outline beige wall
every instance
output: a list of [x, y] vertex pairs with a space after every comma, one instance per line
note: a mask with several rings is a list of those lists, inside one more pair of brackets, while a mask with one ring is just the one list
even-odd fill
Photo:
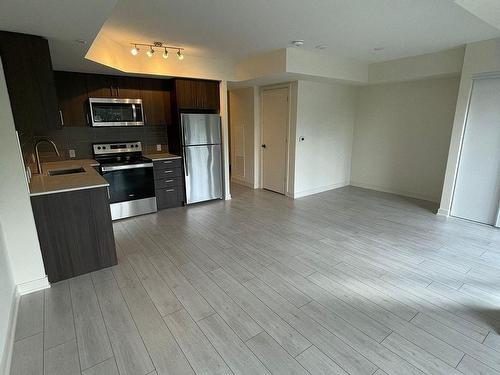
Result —
[[9, 359], [11, 348], [12, 337], [11, 336], [13, 330], [12, 326], [15, 302], [15, 284], [11, 270], [11, 266], [3, 236], [2, 226], [0, 221], [0, 302], [0, 373], [8, 373], [7, 368], [10, 361]]
[[476, 74], [495, 72], [500, 72], [500, 39], [492, 40], [468, 44], [466, 48], [457, 103], [454, 116], [453, 129], [449, 145], [448, 158], [444, 183], [440, 206], [438, 213], [448, 215], [451, 209], [453, 193], [457, 171], [461, 146], [465, 125], [468, 103], [472, 86], [472, 78]]
[[254, 176], [254, 160], [254, 147], [255, 137], [254, 139], [255, 128], [254, 123], [255, 119], [254, 106], [255, 108], [254, 97], [254, 87], [239, 89], [229, 91], [230, 115], [231, 155], [231, 180], [253, 188], [255, 183]]
[[48, 286], [42, 259], [27, 186], [21, 154], [15, 130], [13, 118], [2, 65], [0, 59], [0, 171], [1, 175], [0, 192], [0, 373], [4, 373], [9, 363], [9, 357], [12, 349], [15, 296], [15, 292], [24, 293]]
[[24, 167], [16, 135], [12, 113], [3, 71], [0, 68], [0, 168], [2, 179], [0, 186], [0, 218], [2, 225], [4, 241], [9, 257], [15, 283], [21, 292], [25, 292], [34, 287], [48, 285], [42, 259], [27, 185], [24, 172]]
[[439, 202], [443, 183], [449, 141], [452, 127], [459, 82], [459, 77], [453, 77], [368, 86], [360, 88], [356, 122], [354, 135], [351, 184], [354, 185]]
[[[295, 143], [293, 155], [294, 178], [293, 185], [293, 197], [299, 197], [313, 194], [342, 186], [348, 185], [350, 180], [352, 141], [356, 106], [357, 88], [349, 85], [313, 82], [309, 81], [298, 81], [296, 103], [296, 120], [292, 113], [291, 146]], [[299, 141], [299, 137], [304, 137], [304, 141]]]

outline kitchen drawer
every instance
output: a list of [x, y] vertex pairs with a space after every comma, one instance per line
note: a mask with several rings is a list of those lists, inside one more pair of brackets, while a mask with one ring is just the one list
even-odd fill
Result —
[[172, 168], [160, 169], [154, 168], [154, 176], [155, 180], [176, 177], [182, 177], [182, 169], [180, 168]]
[[177, 168], [181, 168], [181, 165], [182, 159], [178, 158], [176, 159], [161, 160], [155, 161], [153, 162], [154, 168], [155, 170], [159, 170]]
[[161, 209], [182, 206], [183, 198], [183, 190], [181, 186], [168, 187], [170, 188], [158, 189], [156, 191], [156, 196], [158, 209]]
[[163, 177], [165, 178], [157, 179], [155, 181], [155, 189], [160, 189], [173, 187], [177, 186], [182, 187], [182, 178], [180, 177]]

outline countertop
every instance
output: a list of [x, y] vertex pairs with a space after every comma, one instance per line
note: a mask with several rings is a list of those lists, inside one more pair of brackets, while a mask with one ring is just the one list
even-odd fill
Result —
[[[30, 196], [33, 196], [77, 190], [108, 186], [108, 182], [92, 167], [100, 164], [92, 159], [78, 159], [56, 162], [42, 163], [42, 174], [33, 174], [29, 184]], [[50, 176], [47, 174], [49, 170], [53, 170], [75, 168], [83, 167], [85, 172], [70, 174], [66, 175]]]
[[159, 160], [178, 159], [182, 157], [180, 156], [164, 152], [163, 153], [159, 152], [160, 153], [148, 154], [144, 154], [143, 156], [150, 159], [154, 161]]

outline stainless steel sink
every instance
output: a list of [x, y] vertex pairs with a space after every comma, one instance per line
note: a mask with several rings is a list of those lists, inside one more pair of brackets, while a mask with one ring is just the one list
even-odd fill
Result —
[[60, 169], [54, 170], [50, 170], [47, 172], [49, 176], [54, 176], [72, 174], [85, 172], [85, 169], [81, 168], [83, 167], [79, 167], [77, 168]]

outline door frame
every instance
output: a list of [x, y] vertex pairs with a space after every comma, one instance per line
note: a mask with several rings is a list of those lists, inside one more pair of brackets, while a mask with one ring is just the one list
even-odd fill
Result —
[[260, 87], [259, 97], [260, 95], [259, 102], [260, 107], [259, 114], [259, 128], [260, 132], [259, 137], [256, 137], [259, 143], [255, 146], [259, 151], [259, 188], [263, 190], [263, 179], [264, 165], [263, 154], [261, 145], [263, 144], [263, 98], [264, 100], [263, 93], [267, 91], [271, 91], [281, 89], [287, 89], [287, 99], [288, 109], [285, 134], [286, 132], [285, 147], [286, 150], [285, 155], [285, 177], [284, 186], [285, 190], [284, 195], [292, 198], [292, 194], [290, 191], [290, 187], [292, 184], [290, 180], [290, 162], [291, 146], [292, 142], [290, 142], [291, 136], [290, 132], [291, 126], [292, 102], [291, 98], [292, 88], [291, 90], [292, 83], [288, 82], [286, 83]]

